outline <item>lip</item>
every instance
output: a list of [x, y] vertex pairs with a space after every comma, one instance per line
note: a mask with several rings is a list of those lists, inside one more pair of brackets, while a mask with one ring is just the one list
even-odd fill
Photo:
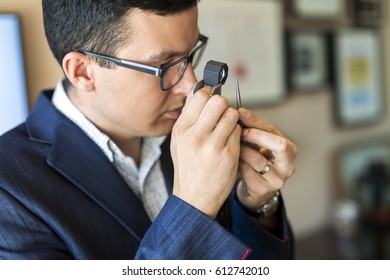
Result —
[[167, 112], [167, 114], [169, 117], [169, 118], [173, 119], [177, 119], [181, 114], [183, 107], [179, 107], [177, 108]]

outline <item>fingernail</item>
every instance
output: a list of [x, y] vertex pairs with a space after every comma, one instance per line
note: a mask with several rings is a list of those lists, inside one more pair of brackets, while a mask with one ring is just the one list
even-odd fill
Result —
[[239, 112], [240, 112], [241, 117], [245, 118], [249, 118], [251, 115], [250, 111], [244, 108], [240, 108]]

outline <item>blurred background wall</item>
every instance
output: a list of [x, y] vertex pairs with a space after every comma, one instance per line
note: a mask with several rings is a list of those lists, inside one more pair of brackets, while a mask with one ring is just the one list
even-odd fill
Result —
[[35, 0], [27, 1], [19, 0], [2, 0], [0, 3], [0, 13], [16, 13], [20, 18], [24, 56], [28, 94], [29, 106], [31, 107], [34, 103], [40, 91], [44, 88], [51, 88], [55, 85], [57, 80], [62, 76], [62, 71], [51, 53], [46, 41], [43, 28], [43, 23], [41, 7], [41, 0]]
[[[373, 124], [354, 128], [345, 129], [338, 127], [334, 120], [333, 104], [335, 93], [333, 88], [323, 88], [303, 93], [291, 91], [283, 102], [270, 106], [259, 106], [253, 109], [257, 114], [275, 126], [299, 146], [299, 155], [296, 162], [296, 173], [288, 182], [283, 192], [288, 212], [297, 240], [297, 258], [335, 258], [340, 256], [316, 251], [325, 249], [315, 247], [323, 240], [315, 238], [312, 244], [311, 237], [321, 236], [326, 242], [330, 242], [327, 236], [333, 234], [329, 230], [333, 223], [333, 216], [340, 187], [335, 178], [337, 171], [334, 159], [340, 151], [340, 147], [349, 146], [362, 141], [367, 141], [390, 136], [390, 115], [386, 113], [382, 119]], [[24, 50], [29, 106], [33, 105], [41, 89], [54, 87], [58, 79], [62, 76], [62, 72], [51, 54], [45, 39], [43, 28], [40, 0], [23, 1], [19, 0], [1, 0], [0, 5], [0, 13], [15, 13], [20, 16], [22, 37], [24, 45]], [[383, 51], [381, 58], [383, 63], [384, 81], [385, 111], [390, 111], [390, 100], [386, 90], [390, 88], [389, 80], [390, 54], [390, 27], [388, 19], [384, 21], [379, 31], [383, 40]], [[331, 246], [338, 246], [338, 242], [333, 242]], [[386, 15], [390, 7], [386, 4]], [[390, 246], [388, 240], [386, 246]]]

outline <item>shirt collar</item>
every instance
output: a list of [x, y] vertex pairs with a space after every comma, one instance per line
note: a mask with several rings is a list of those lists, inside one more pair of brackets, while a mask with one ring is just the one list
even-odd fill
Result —
[[[107, 135], [102, 132], [79, 111], [77, 107], [73, 104], [69, 98], [66, 93], [63, 84], [61, 79], [57, 84], [54, 93], [52, 100], [55, 107], [83, 130], [102, 150], [112, 163], [114, 160], [114, 152], [117, 153], [121, 152], [117, 146]], [[160, 137], [147, 137], [143, 138], [143, 146], [146, 145], [155, 149], [160, 149], [161, 144], [163, 143], [167, 136], [162, 136]], [[124, 156], [123, 154], [120, 156]]]

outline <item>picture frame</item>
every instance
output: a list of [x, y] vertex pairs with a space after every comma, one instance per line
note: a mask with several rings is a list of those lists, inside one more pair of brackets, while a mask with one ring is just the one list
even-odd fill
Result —
[[309, 91], [311, 92], [329, 86], [329, 61], [328, 56], [329, 38], [329, 34], [326, 32], [310, 30], [302, 30], [300, 31], [291, 31], [286, 33], [286, 44], [287, 48], [286, 53], [286, 57], [288, 66], [286, 75], [287, 79], [287, 83], [290, 91]]
[[343, 18], [346, 13], [346, 0], [291, 0], [292, 9], [295, 15], [300, 18], [312, 19], [321, 20], [334, 20]]
[[352, 5], [352, 12], [353, 22], [356, 26], [365, 27], [371, 27], [375, 28], [380, 27], [384, 19], [385, 15], [386, 5], [387, 1], [379, 0], [352, 0], [351, 7]]
[[209, 0], [199, 2], [199, 22], [200, 32], [209, 37], [206, 48], [195, 72], [200, 81], [203, 77], [203, 68], [209, 60], [215, 60], [227, 63], [229, 70], [229, 75], [222, 89], [222, 93], [234, 106], [235, 102], [235, 79], [238, 75], [243, 106], [248, 108], [277, 105], [285, 100], [287, 96], [287, 86], [285, 82], [284, 38], [283, 7], [282, 1], [224, 0]]
[[[334, 164], [336, 181], [336, 196], [339, 198], [352, 198], [360, 200], [364, 204], [369, 204], [368, 198], [370, 196], [363, 193], [370, 190], [369, 189], [361, 190], [357, 190], [357, 186], [365, 182], [358, 182], [370, 172], [370, 168], [375, 164], [376, 165], [380, 164], [386, 167], [386, 169], [390, 171], [390, 136], [386, 135], [382, 135], [353, 142], [349, 142], [341, 146], [335, 150], [334, 157], [335, 162]], [[390, 202], [390, 188], [385, 199]]]
[[[378, 135], [367, 139], [361, 140], [354, 142], [348, 142], [335, 150], [335, 162], [333, 165], [335, 169], [335, 182], [334, 195], [332, 209], [333, 225], [335, 232], [342, 243], [339, 243], [338, 249], [346, 258], [361, 259], [387, 259], [390, 253], [390, 247], [386, 245], [390, 243], [390, 142], [389, 135]], [[344, 247], [346, 243], [353, 244], [353, 247]]]
[[342, 127], [351, 127], [374, 124], [382, 118], [384, 111], [384, 105], [383, 77], [381, 43], [379, 33], [373, 30], [359, 29], [339, 30], [335, 35], [334, 42], [334, 55], [335, 61], [334, 65], [335, 99], [335, 116], [337, 124]]

